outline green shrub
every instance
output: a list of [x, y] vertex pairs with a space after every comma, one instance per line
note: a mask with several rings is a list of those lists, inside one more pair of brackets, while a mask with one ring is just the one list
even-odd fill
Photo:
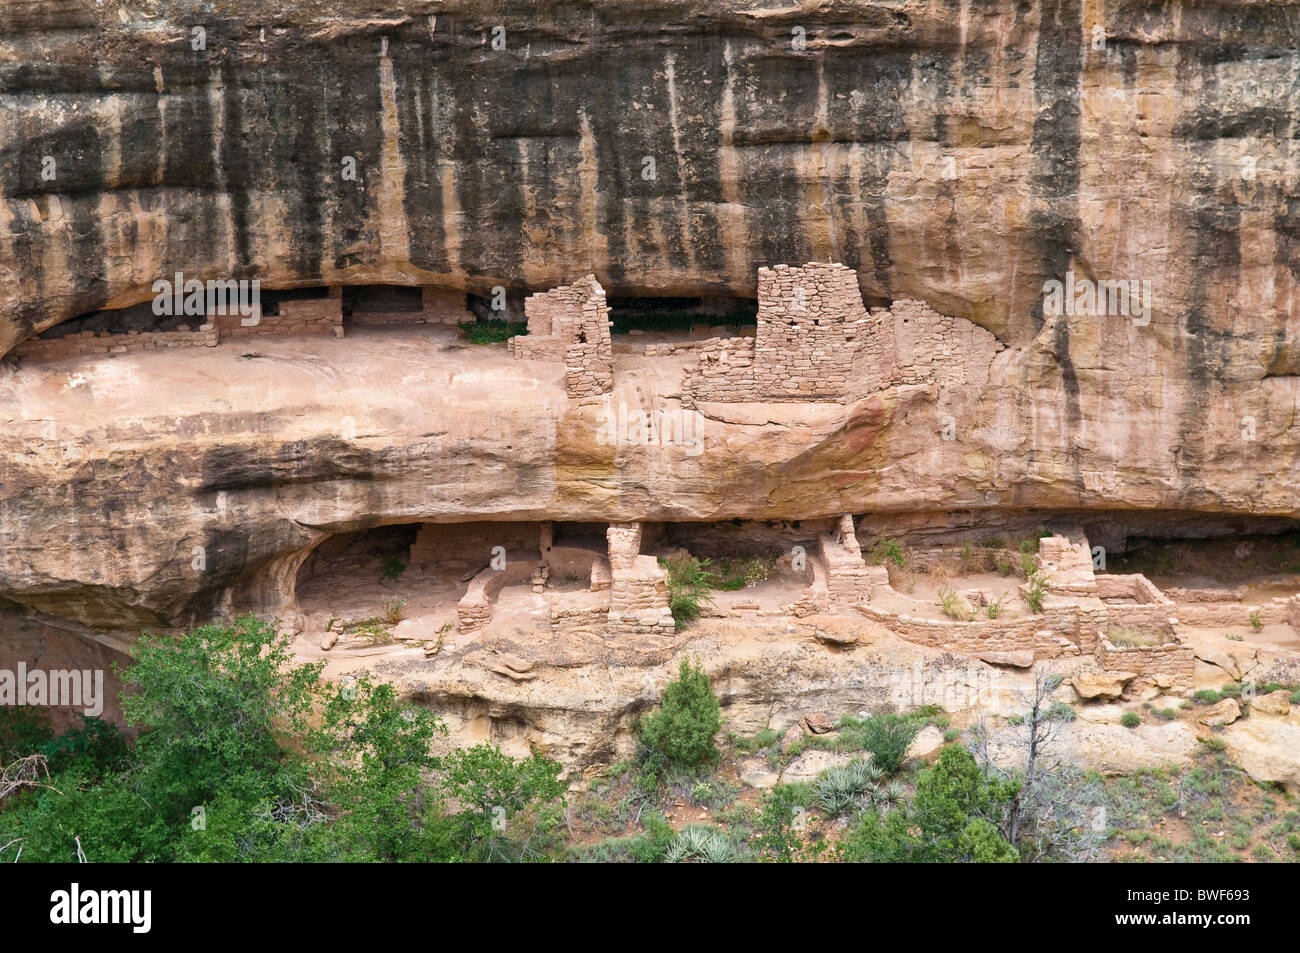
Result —
[[679, 676], [667, 686], [660, 709], [642, 721], [640, 728], [641, 740], [649, 761], [647, 768], [653, 777], [658, 777], [663, 766], [689, 769], [716, 762], [719, 756], [713, 739], [720, 727], [720, 706], [712, 690], [708, 676], [699, 664], [683, 659], [680, 664]]
[[1122, 716], [1120, 722], [1124, 727], [1133, 728], [1141, 723], [1141, 718], [1136, 712], [1125, 712]]
[[525, 334], [527, 329], [527, 322], [514, 322], [501, 319], [491, 319], [482, 321], [468, 322], [463, 322], [459, 325], [471, 343], [476, 344], [487, 344], [503, 342], [511, 337]]
[[1006, 597], [1005, 594], [990, 601], [986, 608], [986, 614], [989, 619], [997, 619], [1002, 614], [1003, 608], [1003, 603]]
[[992, 781], [983, 775], [970, 752], [958, 744], [944, 747], [937, 764], [919, 774], [912, 804], [888, 811], [883, 818], [874, 811], [865, 812], [860, 823], [843, 839], [842, 856], [848, 862], [1014, 862], [1019, 859], [1016, 849], [1004, 839], [989, 818], [1000, 817], [1018, 791], [1018, 784]]
[[937, 593], [945, 615], [958, 621], [971, 621], [974, 617], [974, 612], [967, 601], [959, 594], [947, 588], [940, 587]]
[[1262, 630], [1263, 626], [1259, 610], [1257, 609], [1250, 612], [1249, 617], [1250, 624], [1253, 630], [1257, 632]]
[[709, 571], [709, 561], [682, 554], [659, 559], [660, 564], [666, 571], [669, 606], [677, 629], [681, 630], [700, 615], [702, 602], [712, 602], [708, 593], [713, 587], [713, 579]]
[[856, 722], [853, 730], [860, 740], [861, 748], [870, 753], [872, 763], [887, 775], [894, 775], [901, 769], [906, 758], [906, 753], [921, 728], [921, 722], [916, 718], [890, 713], [881, 713]]
[[1048, 582], [1048, 576], [1040, 571], [1036, 570], [1029, 574], [1025, 594], [1025, 600], [1031, 611], [1038, 613], [1042, 611], [1044, 597], [1046, 593]]
[[951, 743], [959, 739], [961, 735], [960, 729], [954, 728], [949, 728], [944, 734], [944, 741], [947, 743]]
[[895, 539], [888, 537], [881, 537], [875, 541], [870, 552], [870, 557], [872, 565], [881, 565], [887, 562], [893, 564], [900, 569], [908, 566], [908, 560], [906, 554], [901, 544]]
[[390, 582], [394, 582], [398, 580], [406, 570], [406, 566], [399, 558], [390, 558], [384, 563], [381, 573], [381, 581]]
[[1193, 698], [1196, 703], [1204, 705], [1211, 705], [1216, 703], [1221, 700], [1223, 696], [1217, 691], [1210, 689], [1201, 689], [1194, 692]]
[[1178, 716], [1178, 712], [1171, 708], [1167, 708], [1153, 710], [1154, 715], [1166, 721], [1176, 719]]

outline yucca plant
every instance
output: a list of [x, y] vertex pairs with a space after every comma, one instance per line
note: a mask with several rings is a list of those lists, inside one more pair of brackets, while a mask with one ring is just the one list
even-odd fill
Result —
[[878, 793], [877, 785], [885, 774], [880, 768], [866, 760], [855, 760], [848, 764], [827, 769], [817, 782], [816, 797], [819, 807], [829, 815], [835, 816], [852, 811], [859, 811], [869, 804], [875, 803]]
[[678, 832], [674, 837], [664, 857], [665, 863], [725, 863], [734, 862], [737, 858], [737, 851], [734, 843], [719, 829], [702, 825], [691, 825]]

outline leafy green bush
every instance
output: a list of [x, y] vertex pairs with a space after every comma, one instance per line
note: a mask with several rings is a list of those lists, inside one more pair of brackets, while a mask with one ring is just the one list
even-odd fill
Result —
[[713, 739], [720, 728], [720, 706], [712, 690], [708, 676], [700, 664], [683, 659], [680, 664], [678, 678], [668, 684], [659, 710], [641, 721], [640, 736], [647, 762], [643, 769], [656, 781], [661, 778], [663, 768], [692, 768], [715, 763], [719, 756]]
[[1135, 727], [1141, 723], [1141, 718], [1136, 712], [1125, 712], [1121, 717], [1120, 723], [1125, 727], [1131, 728]]
[[669, 607], [674, 619], [676, 628], [680, 630], [700, 615], [701, 603], [712, 601], [707, 592], [713, 588], [713, 581], [709, 571], [709, 562], [684, 554], [661, 558], [658, 563], [666, 570]]
[[811, 840], [804, 835], [807, 814], [804, 810], [811, 802], [814, 796], [812, 787], [805, 783], [776, 785], [766, 793], [755, 826], [756, 830], [752, 845], [759, 854], [760, 860], [782, 863], [792, 862], [806, 855], [817, 856], [824, 846], [824, 842]]
[[1223, 697], [1219, 692], [1211, 689], [1199, 689], [1194, 692], [1193, 698], [1196, 703], [1204, 705], [1211, 705], [1220, 701]]
[[872, 763], [887, 775], [894, 775], [902, 768], [908, 750], [922, 726], [922, 722], [917, 718], [891, 713], [881, 713], [862, 719], [844, 719], [846, 725], [858, 741], [861, 749], [870, 753]]
[[230, 625], [205, 626], [178, 638], [142, 638], [124, 680], [123, 711], [140, 733], [131, 745], [109, 727], [92, 723], [47, 742], [54, 773], [48, 788], [28, 791], [9, 799], [0, 814], [0, 842], [26, 861], [73, 861], [79, 844], [91, 862], [168, 861], [438, 861], [541, 858], [553, 852], [563, 785], [558, 779], [559, 765], [536, 757], [518, 763], [488, 745], [453, 753], [444, 760], [432, 753], [435, 737], [446, 730], [430, 710], [401, 703], [391, 685], [375, 684], [363, 675], [345, 689], [321, 679], [322, 664], [296, 665], [287, 639], [269, 624], [247, 616]]
[[994, 823], [1018, 792], [1018, 784], [990, 780], [983, 775], [970, 752], [957, 744], [943, 748], [938, 762], [919, 776], [912, 804], [889, 811], [882, 819], [876, 812], [866, 812], [858, 826], [850, 831], [842, 843], [842, 859], [852, 862], [1014, 862], [1019, 858], [1015, 848], [1002, 837]]
[[1254, 631], [1258, 632], [1262, 630], [1263, 626], [1261, 618], [1260, 611], [1257, 609], [1250, 612], [1249, 617], [1249, 621], [1251, 626]]
[[511, 337], [525, 334], [527, 329], [527, 322], [514, 322], [501, 319], [491, 319], [471, 322], [463, 322], [459, 325], [464, 331], [470, 342], [474, 344], [487, 344], [503, 342]]
[[881, 537], [875, 541], [870, 552], [870, 560], [873, 565], [881, 565], [885, 563], [891, 563], [901, 569], [905, 569], [908, 564], [907, 556], [901, 544], [895, 539], [888, 537]]
[[1043, 600], [1047, 590], [1048, 576], [1040, 571], [1036, 570], [1029, 574], [1025, 592], [1025, 600], [1030, 609], [1036, 613], [1041, 612], [1043, 607]]
[[403, 575], [406, 570], [406, 564], [397, 558], [390, 558], [383, 565], [381, 572], [381, 581], [388, 582], [395, 582]]

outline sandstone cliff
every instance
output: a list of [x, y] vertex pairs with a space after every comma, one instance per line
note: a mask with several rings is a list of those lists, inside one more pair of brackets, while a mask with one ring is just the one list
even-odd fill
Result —
[[[89, 311], [146, 301], [158, 276], [257, 277], [270, 288], [371, 282], [536, 292], [594, 272], [610, 294], [754, 294], [757, 266], [831, 258], [855, 268], [868, 306], [911, 297], [991, 331], [1003, 346], [980, 386], [863, 388], [849, 404], [702, 407], [710, 427], [701, 456], [598, 445], [595, 402], [569, 401], [552, 369], [479, 356], [445, 340], [286, 340], [198, 355], [141, 355], [0, 367], [0, 596], [90, 626], [180, 625], [227, 605], [281, 606], [303, 557], [329, 533], [398, 521], [494, 519], [725, 519], [1038, 510], [1296, 516], [1300, 334], [1294, 303], [1300, 220], [1294, 140], [1300, 6], [1271, 3], [1214, 3], [1175, 7], [1069, 2], [752, 4], [248, 1], [213, 3], [9, 0], [0, 6], [0, 352], [39, 330]], [[1043, 284], [1068, 278], [1151, 283], [1150, 318], [1044, 314]], [[684, 364], [621, 356], [612, 399], [646, 407], [678, 401]]]

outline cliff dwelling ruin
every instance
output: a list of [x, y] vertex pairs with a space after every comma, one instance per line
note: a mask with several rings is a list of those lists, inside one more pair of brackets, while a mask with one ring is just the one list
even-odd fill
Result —
[[[656, 832], [627, 818], [635, 784], [654, 774], [675, 837], [707, 813], [760, 818], [789, 785], [825, 785], [878, 764], [848, 749], [865, 724], [925, 723], [925, 743], [905, 745], [906, 798], [877, 778], [821, 829], [831, 852], [914, 796], [919, 775], [956, 746], [980, 761], [981, 778], [1014, 777], [1026, 691], [1060, 722], [1064, 758], [1087, 782], [1221, 768], [1292, 799], [1300, 791], [1300, 169], [1293, 156], [1300, 30], [1287, 5], [844, 4], [633, 7], [475, 2], [0, 2], [0, 675], [18, 666], [104, 671], [112, 700], [102, 718], [128, 730], [124, 672], [155, 637], [168, 645], [253, 618], [286, 638], [287, 658], [318, 667], [331, 693], [352, 678], [442, 719], [438, 752], [494, 744], [506, 758], [550, 759], [573, 794], [619, 790], [613, 853]], [[719, 763], [703, 796], [685, 776], [656, 775], [643, 728], [698, 663], [719, 706]], [[1265, 847], [1300, 860], [1300, 818]], [[1119, 859], [1147, 851], [1153, 838], [1107, 834]], [[1204, 819], [1158, 815], [1205, 847]], [[50, 715], [61, 732], [82, 719], [69, 705]]]

